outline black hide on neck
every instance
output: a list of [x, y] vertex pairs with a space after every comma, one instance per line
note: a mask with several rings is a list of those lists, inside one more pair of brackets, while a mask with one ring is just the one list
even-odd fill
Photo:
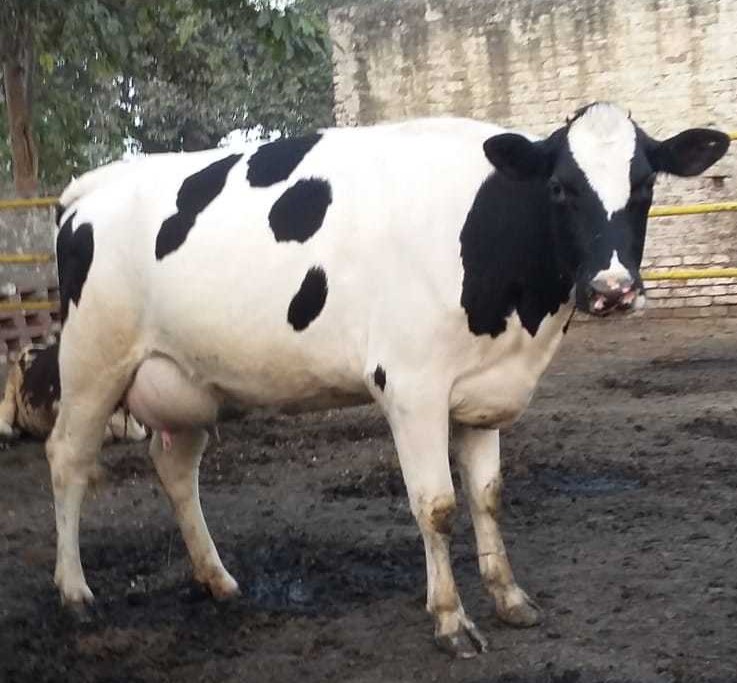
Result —
[[467, 314], [469, 328], [472, 334], [497, 336], [506, 330], [508, 316], [515, 310], [525, 329], [534, 337], [546, 315], [553, 314], [570, 298], [577, 264], [576, 248], [566, 232], [554, 228], [554, 211], [545, 180], [514, 181], [497, 172], [486, 179], [477, 194], [460, 235], [461, 251], [464, 274], [461, 303]]

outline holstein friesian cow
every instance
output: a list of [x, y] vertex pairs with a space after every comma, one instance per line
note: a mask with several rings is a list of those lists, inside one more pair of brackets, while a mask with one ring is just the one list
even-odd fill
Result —
[[585, 107], [546, 139], [538, 140], [485, 123], [455, 119], [423, 120], [361, 128], [331, 129], [308, 136], [254, 145], [242, 152], [225, 149], [185, 154], [166, 154], [101, 168], [71, 183], [61, 197], [57, 246], [63, 317], [60, 354], [61, 406], [47, 449], [52, 474], [58, 536], [56, 580], [63, 602], [76, 607], [93, 599], [80, 563], [78, 532], [80, 507], [108, 416], [122, 401], [143, 424], [155, 429], [150, 454], [177, 516], [197, 578], [220, 599], [237, 593], [237, 584], [224, 568], [203, 519], [197, 488], [198, 464], [222, 403], [293, 408], [335, 407], [377, 401], [391, 426], [412, 510], [424, 540], [427, 568], [427, 603], [439, 645], [459, 656], [472, 656], [487, 643], [462, 606], [450, 566], [449, 537], [456, 504], [449, 464], [449, 426], [455, 422], [460, 440], [459, 463], [474, 523], [481, 574], [502, 621], [525, 626], [538, 622], [538, 609], [515, 582], [498, 528], [500, 478], [498, 429], [520, 416], [562, 336], [575, 306], [598, 315], [633, 307], [642, 294], [639, 270], [655, 176], [660, 172], [689, 176], [703, 172], [726, 152], [729, 139], [720, 132], [693, 128], [660, 143], [650, 137], [621, 110], [608, 103]]
[[[46, 439], [51, 432], [56, 418], [60, 393], [58, 357], [59, 345], [57, 340], [49, 344], [33, 344], [23, 349], [16, 362], [11, 364], [8, 371], [3, 398], [0, 404], [0, 438], [13, 439], [24, 433], [39, 439]], [[146, 438], [146, 429], [120, 407], [111, 416], [105, 428], [104, 443], [116, 440], [140, 441]]]

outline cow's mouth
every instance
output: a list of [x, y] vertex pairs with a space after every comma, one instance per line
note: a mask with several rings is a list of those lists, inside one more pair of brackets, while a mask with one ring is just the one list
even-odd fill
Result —
[[603, 317], [617, 312], [622, 313], [629, 312], [640, 306], [636, 305], [641, 294], [637, 289], [633, 288], [626, 292], [613, 296], [596, 292], [593, 292], [589, 300], [588, 307], [588, 312], [593, 315]]

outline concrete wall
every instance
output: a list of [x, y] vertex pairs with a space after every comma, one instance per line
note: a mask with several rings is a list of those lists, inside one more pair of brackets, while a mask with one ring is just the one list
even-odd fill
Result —
[[[330, 13], [330, 28], [334, 47], [335, 114], [339, 125], [356, 125], [428, 115], [457, 115], [490, 120], [541, 134], [550, 133], [580, 106], [595, 100], [610, 100], [630, 109], [636, 121], [655, 137], [667, 137], [688, 126], [715, 126], [727, 131], [737, 131], [737, 0], [394, 0], [341, 8]], [[737, 213], [651, 220], [644, 266], [667, 269], [683, 266], [737, 266]], [[719, 281], [652, 283], [651, 315], [737, 315], [737, 278]], [[655, 203], [667, 204], [737, 200], [737, 142], [726, 158], [699, 179], [661, 179]]]
[[[53, 240], [54, 226], [52, 209], [0, 209], [0, 253], [10, 253], [53, 252]], [[25, 344], [43, 339], [58, 328], [58, 316], [45, 311], [14, 312], [0, 311], [0, 368]], [[0, 263], [0, 303], [16, 303], [23, 299], [47, 298], [48, 288], [56, 286], [57, 280], [55, 262], [44, 264], [19, 264], [7, 265]]]
[[[0, 209], [0, 253], [54, 252], [54, 211], [50, 208], [42, 209]], [[9, 285], [42, 282], [53, 281], [56, 276], [55, 265], [5, 265], [0, 262], [0, 298], [8, 292]], [[0, 180], [0, 200], [15, 198], [15, 190], [10, 181]]]
[[[0, 210], [0, 253], [54, 252], [53, 238], [54, 234], [53, 209], [14, 209], [12, 210]], [[8, 265], [0, 264], [0, 294], [7, 288], [8, 283], [26, 284], [40, 281], [45, 282], [56, 277], [54, 265]]]

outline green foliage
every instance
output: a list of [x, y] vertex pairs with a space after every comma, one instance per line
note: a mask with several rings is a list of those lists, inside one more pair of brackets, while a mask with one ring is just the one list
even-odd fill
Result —
[[[3, 0], [0, 4], [0, 52], [18, 47], [12, 30], [30, 19], [35, 60], [33, 118], [39, 148], [41, 181], [48, 188], [57, 187], [86, 169], [120, 155], [128, 144], [146, 151], [197, 149], [212, 146], [233, 128], [276, 130], [291, 134], [332, 123], [331, 65], [326, 23], [315, 0], [300, 0], [280, 11], [258, 0], [161, 0], [154, 3], [135, 0]], [[0, 175], [9, 173], [7, 130], [3, 103], [0, 95]]]

